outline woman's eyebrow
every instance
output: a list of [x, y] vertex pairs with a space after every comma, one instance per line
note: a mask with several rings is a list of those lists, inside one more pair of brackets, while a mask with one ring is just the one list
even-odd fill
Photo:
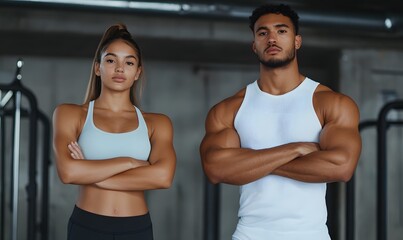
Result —
[[[106, 53], [104, 57], [111, 56], [116, 57], [118, 56], [114, 53], [107, 53], [107, 55]], [[138, 58], [134, 55], [128, 55], [124, 57], [127, 58], [133, 58], [137, 59]]]

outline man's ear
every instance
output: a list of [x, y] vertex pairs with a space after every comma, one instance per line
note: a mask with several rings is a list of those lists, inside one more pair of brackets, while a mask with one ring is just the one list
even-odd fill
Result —
[[255, 54], [257, 53], [256, 46], [255, 47], [255, 43], [253, 40], [252, 45], [252, 49]]
[[298, 49], [302, 46], [302, 39], [301, 35], [296, 35], [295, 38], [295, 48]]

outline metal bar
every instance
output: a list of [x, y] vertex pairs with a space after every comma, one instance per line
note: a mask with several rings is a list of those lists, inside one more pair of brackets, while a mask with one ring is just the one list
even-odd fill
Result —
[[[13, 149], [13, 189], [12, 212], [12, 227], [11, 240], [17, 240], [18, 228], [18, 213], [19, 183], [19, 163], [20, 159], [19, 154], [20, 144], [21, 112], [20, 113], [21, 107], [21, 101], [22, 95], [20, 90], [16, 90], [14, 100], [14, 116]], [[14, 83], [19, 84], [20, 86], [20, 81], [22, 77], [21, 73], [21, 69], [23, 64], [22, 60], [17, 60], [17, 66]]]
[[[214, 185], [210, 183], [205, 176], [204, 185], [204, 223], [203, 240], [219, 240], [219, 209], [220, 211], [219, 202], [220, 189], [219, 184]], [[203, 80], [204, 90], [204, 94], [206, 110], [207, 112], [210, 105], [209, 88], [209, 80], [208, 76], [204, 76]]]
[[36, 205], [37, 197], [37, 187], [36, 178], [37, 160], [36, 162], [37, 156], [37, 144], [36, 146], [37, 140], [37, 110], [32, 108], [32, 99], [28, 98], [31, 104], [31, 109], [29, 117], [29, 144], [29, 157], [28, 180], [28, 184], [26, 188], [27, 192], [28, 210], [28, 220], [27, 229], [28, 240], [36, 240], [36, 217], [37, 203]]
[[369, 120], [367, 121], [362, 121], [359, 125], [359, 131], [361, 132], [367, 128], [374, 127], [378, 126], [377, 125], [377, 121], [375, 120]]
[[346, 188], [346, 236], [346, 240], [354, 240], [355, 234], [355, 179], [354, 174], [348, 183], [347, 181]]
[[49, 167], [51, 163], [50, 158], [50, 148], [51, 144], [50, 133], [50, 128], [51, 128], [49, 119], [40, 111], [38, 111], [38, 116], [43, 125], [43, 148], [42, 152], [43, 156], [42, 165], [42, 181], [41, 216], [41, 223], [40, 227], [41, 231], [41, 240], [48, 240], [48, 219], [49, 215], [48, 211], [49, 201]]
[[0, 214], [1, 212], [0, 219], [0, 237], [1, 239], [5, 239], [5, 133], [6, 135], [5, 129], [4, 112], [2, 106], [0, 106], [0, 134], [1, 138], [0, 139], [1, 149], [0, 153], [1, 163], [0, 184], [1, 184], [0, 189], [1, 193], [0, 194]]
[[379, 120], [377, 128], [378, 134], [378, 139], [377, 144], [378, 154], [377, 152], [378, 158], [377, 167], [378, 171], [377, 180], [377, 240], [387, 240], [386, 220], [387, 222], [387, 204], [386, 199], [387, 191], [386, 187], [387, 185], [386, 156], [386, 132], [387, 128], [386, 121], [386, 116], [387, 112], [385, 106], [381, 112], [379, 116]]
[[[35, 1], [29, 0], [2, 0], [0, 5], [11, 6], [25, 6], [29, 7], [34, 6], [47, 8], [45, 7], [80, 9], [100, 9], [104, 10], [146, 13], [159, 15], [160, 14], [167, 14], [181, 16], [227, 19], [234, 20], [246, 20], [250, 15], [257, 5], [251, 4], [247, 5], [243, 4], [230, 4], [222, 2], [210, 3], [191, 3], [188, 1], [171, 1], [168, 3], [162, 3], [162, 1], [126, 1], [75, 1], [61, 0], [57, 1], [47, 0], [39, 0]], [[370, 11], [356, 11], [347, 13], [343, 11], [322, 11], [303, 9], [296, 6], [296, 10], [299, 14], [301, 25], [306, 26], [322, 27], [326, 28], [333, 27], [358, 31], [367, 30], [384, 33], [395, 32], [399, 32], [402, 28], [403, 19], [400, 13], [396, 12], [389, 13], [380, 11], [376, 12]]]
[[3, 107], [6, 105], [13, 95], [13, 92], [12, 91], [8, 91], [3, 98], [2, 96], [1, 98], [1, 93], [0, 95], [1, 99], [0, 102], [0, 106]]
[[219, 184], [215, 185], [211, 184], [206, 178], [205, 180], [205, 190], [204, 223], [204, 235], [203, 239], [208, 240], [218, 240], [219, 238], [219, 197], [220, 189]]
[[21, 115], [20, 117], [21, 97], [21, 92], [17, 91], [15, 95], [15, 108], [14, 123], [13, 136], [14, 134], [13, 143], [13, 185], [12, 218], [12, 227], [11, 240], [17, 240], [18, 228], [18, 213], [19, 181], [19, 152], [20, 144], [19, 146], [20, 140], [20, 121]]

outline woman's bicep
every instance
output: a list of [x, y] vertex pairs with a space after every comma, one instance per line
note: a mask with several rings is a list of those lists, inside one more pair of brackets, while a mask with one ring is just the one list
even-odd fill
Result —
[[75, 115], [70, 106], [61, 105], [56, 108], [53, 115], [53, 147], [56, 159], [56, 165], [61, 179], [63, 174], [62, 170], [68, 162], [73, 160], [71, 156], [68, 148], [68, 144], [72, 142], [77, 140], [78, 134], [78, 130], [77, 132], [79, 117]]
[[173, 143], [173, 127], [171, 122], [169, 118], [165, 116], [161, 115], [153, 120], [153, 132], [150, 138], [151, 150], [149, 160], [151, 165], [156, 163], [159, 161], [167, 162], [168, 166], [174, 164], [176, 160], [176, 156]]

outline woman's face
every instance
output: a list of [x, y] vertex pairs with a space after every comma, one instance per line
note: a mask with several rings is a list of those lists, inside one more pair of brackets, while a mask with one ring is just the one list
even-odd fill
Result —
[[136, 80], [138, 80], [141, 73], [141, 67], [139, 67], [139, 61], [137, 52], [129, 44], [122, 40], [119, 39], [112, 42], [105, 50], [102, 54], [101, 57], [100, 63], [96, 63], [95, 68], [95, 72], [97, 76], [100, 76], [102, 83], [102, 89], [106, 88], [115, 91], [121, 91], [125, 90], [130, 89]]

